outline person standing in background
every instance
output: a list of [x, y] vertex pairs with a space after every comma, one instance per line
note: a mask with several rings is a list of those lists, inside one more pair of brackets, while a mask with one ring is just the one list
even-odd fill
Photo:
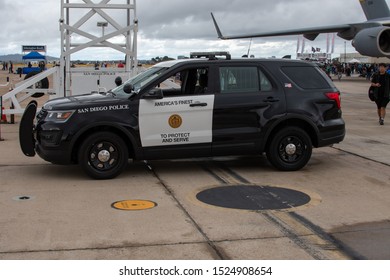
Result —
[[11, 60], [9, 63], [9, 69], [8, 69], [10, 74], [14, 73], [13, 72], [13, 64]]
[[371, 81], [372, 82], [372, 86], [377, 88], [378, 91], [377, 98], [375, 101], [378, 110], [379, 122], [380, 125], [384, 125], [384, 121], [386, 114], [386, 108], [389, 102], [390, 80], [390, 74], [386, 73], [387, 68], [386, 64], [382, 63], [379, 66], [379, 71], [374, 74]]

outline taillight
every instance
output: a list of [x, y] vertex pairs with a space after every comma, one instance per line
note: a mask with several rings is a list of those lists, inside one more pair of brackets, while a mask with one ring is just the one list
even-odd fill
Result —
[[326, 95], [328, 99], [333, 100], [335, 101], [338, 109], [341, 109], [341, 104], [340, 93], [338, 92], [330, 92], [332, 93], [328, 93], [324, 94]]

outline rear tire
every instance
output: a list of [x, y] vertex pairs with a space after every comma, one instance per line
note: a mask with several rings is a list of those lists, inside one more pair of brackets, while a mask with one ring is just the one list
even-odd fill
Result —
[[128, 148], [122, 138], [115, 134], [110, 132], [99, 132], [91, 135], [85, 139], [80, 148], [78, 154], [78, 160], [80, 165], [87, 175], [95, 179], [111, 179], [117, 177], [124, 169], [128, 163]]
[[302, 129], [298, 127], [285, 127], [275, 134], [271, 141], [267, 151], [267, 157], [270, 163], [276, 168], [282, 171], [295, 171], [299, 170], [305, 166], [311, 158], [312, 150], [312, 144], [311, 139], [306, 132]]

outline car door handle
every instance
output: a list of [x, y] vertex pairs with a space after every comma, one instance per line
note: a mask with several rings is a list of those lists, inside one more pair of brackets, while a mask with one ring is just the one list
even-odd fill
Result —
[[205, 107], [209, 104], [205, 103], [198, 102], [196, 103], [191, 104], [188, 106], [193, 107]]
[[281, 100], [273, 97], [269, 97], [265, 99], [264, 98], [263, 102], [272, 103], [278, 102]]

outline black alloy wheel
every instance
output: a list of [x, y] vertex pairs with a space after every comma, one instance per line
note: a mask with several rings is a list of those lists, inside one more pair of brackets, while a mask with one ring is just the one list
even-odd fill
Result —
[[121, 137], [111, 132], [99, 132], [91, 135], [84, 141], [79, 150], [79, 163], [85, 172], [91, 177], [95, 179], [111, 179], [119, 175], [127, 165], [128, 161], [128, 149]]
[[283, 171], [294, 171], [298, 170], [302, 168], [307, 164], [311, 157], [312, 151], [312, 143], [310, 138], [306, 132], [300, 128], [296, 127], [285, 127], [278, 132], [271, 140], [271, 142], [267, 151], [267, 156], [271, 164], [276, 168]]

